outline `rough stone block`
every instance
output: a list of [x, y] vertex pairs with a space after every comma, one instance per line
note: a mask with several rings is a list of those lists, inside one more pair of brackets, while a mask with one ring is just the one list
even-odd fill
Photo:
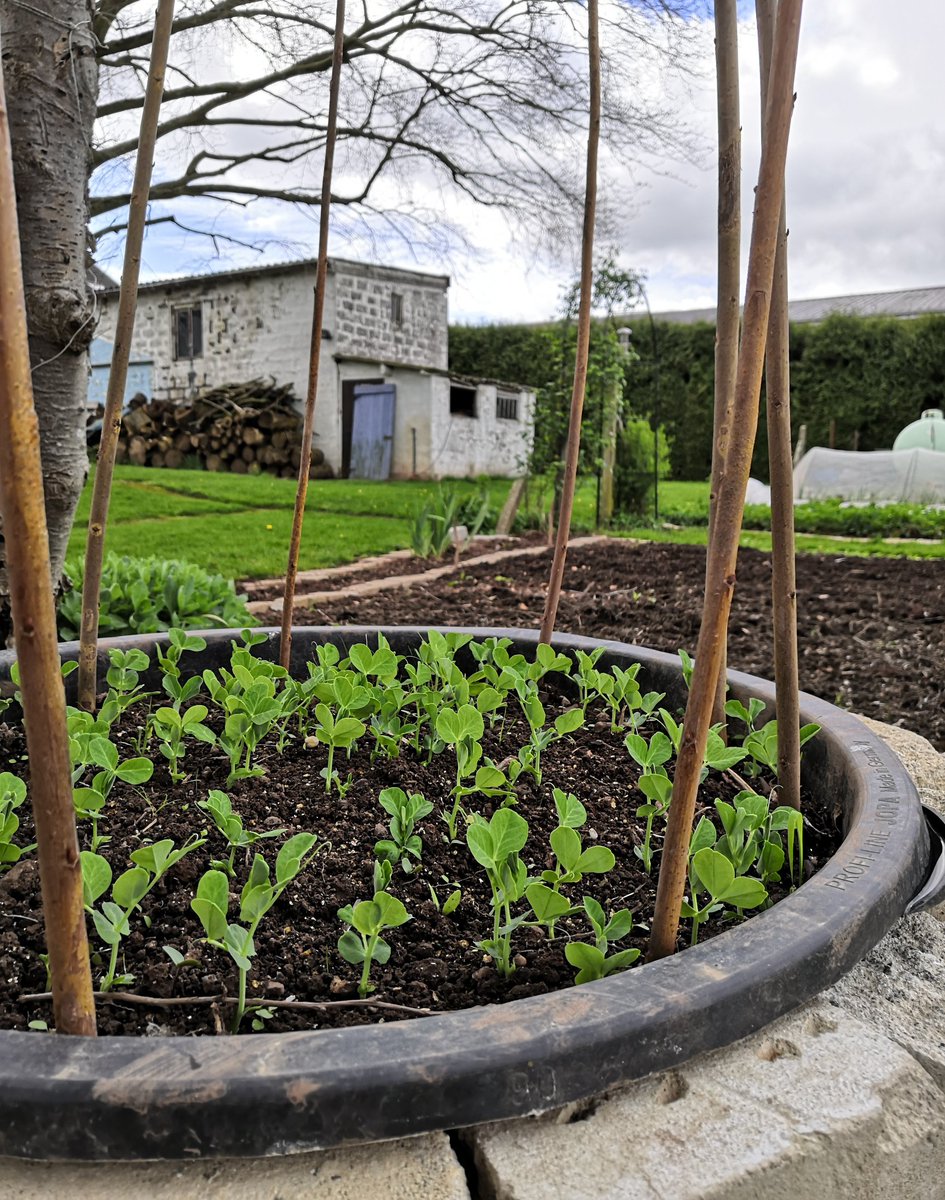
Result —
[[821, 999], [866, 1022], [897, 1042], [917, 1059], [945, 1092], [945, 925], [926, 914], [917, 914], [901, 921], [872, 952], [835, 985], [822, 994]]
[[0, 1200], [47, 1200], [58, 1195], [73, 1200], [219, 1200], [369, 1200], [376, 1197], [386, 1200], [470, 1200], [465, 1177], [445, 1134], [437, 1134], [393, 1142], [331, 1151], [243, 1161], [231, 1160], [175, 1163], [47, 1164], [0, 1159]]
[[621, 1090], [590, 1107], [551, 1117], [493, 1125], [469, 1132], [484, 1184], [483, 1194], [497, 1200], [945, 1200], [945, 1110], [942, 1093], [922, 1067], [895, 1043], [833, 1007], [816, 1003], [738, 1045]]

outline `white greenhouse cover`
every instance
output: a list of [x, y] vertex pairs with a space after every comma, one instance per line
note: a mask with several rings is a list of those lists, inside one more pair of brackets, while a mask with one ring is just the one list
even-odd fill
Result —
[[807, 452], [794, 469], [794, 502], [837, 497], [857, 501], [905, 501], [917, 503], [945, 503], [945, 454], [922, 448], [898, 451], [853, 452], [816, 447]]

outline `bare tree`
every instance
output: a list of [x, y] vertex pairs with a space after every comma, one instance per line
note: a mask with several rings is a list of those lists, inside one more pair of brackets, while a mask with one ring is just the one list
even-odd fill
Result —
[[[382, 237], [393, 230], [410, 241], [456, 235], [462, 222], [456, 211], [469, 201], [499, 211], [523, 229], [572, 244], [583, 195], [582, 163], [588, 110], [583, 0], [359, 0], [348, 22], [332, 204], [336, 227], [355, 221]], [[91, 215], [97, 236], [123, 232], [131, 190], [131, 171], [152, 35], [151, 6], [126, 0], [52, 0], [45, 6], [0, 0], [0, 27], [3, 31], [37, 403], [42, 429], [53, 572], [59, 572], [86, 466], [82, 429], [89, 343], [97, 315], [86, 280], [87, 225]], [[186, 0], [175, 17], [148, 220], [211, 232], [222, 212], [270, 200], [317, 208], [325, 143], [334, 0]], [[603, 56], [602, 183], [621, 175], [625, 202], [626, 166], [645, 154], [683, 148], [682, 122], [636, 77], [638, 64], [685, 67], [695, 26], [685, 19], [697, 0], [604, 0], [601, 11]], [[0, 639], [9, 635], [0, 577]]]

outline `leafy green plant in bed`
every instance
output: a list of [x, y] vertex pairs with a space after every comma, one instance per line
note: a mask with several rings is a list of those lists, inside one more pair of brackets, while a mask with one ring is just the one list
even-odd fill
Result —
[[519, 853], [527, 842], [529, 830], [527, 820], [510, 808], [499, 808], [488, 821], [475, 813], [466, 833], [467, 845], [475, 860], [484, 868], [492, 893], [493, 937], [477, 944], [493, 958], [498, 973], [508, 976], [514, 971], [511, 955], [511, 932], [520, 919], [513, 921], [511, 909], [524, 896], [527, 883], [527, 868]]
[[568, 709], [556, 716], [550, 728], [545, 725], [546, 717], [545, 710], [536, 692], [531, 692], [522, 706], [529, 728], [529, 742], [520, 751], [518, 756], [523, 768], [534, 776], [536, 782], [540, 787], [542, 780], [541, 755], [549, 746], [580, 728], [584, 722], [584, 714], [580, 708]]
[[457, 709], [443, 708], [438, 713], [435, 726], [437, 735], [443, 743], [454, 747], [456, 764], [455, 783], [451, 793], [453, 800], [452, 809], [446, 817], [450, 840], [456, 839], [458, 821], [461, 813], [461, 800], [464, 793], [463, 781], [475, 772], [482, 753], [481, 741], [484, 731], [483, 715], [472, 705], [464, 704]]
[[278, 852], [275, 864], [275, 881], [271, 877], [269, 863], [259, 854], [255, 855], [249, 875], [240, 893], [239, 906], [239, 923], [228, 921], [230, 879], [224, 871], [213, 869], [206, 872], [199, 881], [191, 906], [201, 923], [208, 944], [226, 952], [236, 966], [238, 974], [238, 998], [231, 1031], [237, 1031], [247, 1011], [246, 998], [247, 977], [256, 951], [254, 938], [259, 925], [294, 879], [309, 865], [321, 848], [315, 834], [299, 833], [288, 839]]
[[550, 843], [554, 858], [554, 867], [540, 873], [542, 882], [530, 883], [525, 890], [525, 895], [537, 918], [546, 927], [549, 937], [554, 937], [555, 921], [569, 909], [569, 903], [562, 908], [560, 902], [561, 886], [581, 883], [586, 874], [606, 874], [615, 867], [615, 856], [610, 849], [597, 844], [584, 848], [579, 832], [587, 820], [586, 810], [577, 797], [556, 788], [552, 792], [560, 824], [550, 834]]
[[185, 753], [185, 739], [191, 737], [204, 743], [214, 744], [217, 739], [212, 730], [203, 722], [208, 715], [208, 708], [202, 704], [195, 704], [182, 712], [172, 707], [162, 707], [152, 715], [153, 729], [158, 739], [160, 753], [167, 759], [171, 780], [177, 784], [187, 778], [186, 773], [179, 770], [179, 764]]
[[198, 653], [206, 649], [206, 639], [177, 628], [172, 628], [168, 631], [169, 645], [157, 651], [157, 661], [162, 670], [162, 686], [176, 711], [199, 695], [204, 682], [199, 674], [184, 680], [182, 676], [181, 661], [185, 653]]
[[[117, 974], [118, 958], [122, 940], [130, 934], [130, 919], [143, 900], [170, 869], [186, 855], [204, 844], [204, 839], [194, 836], [177, 849], [172, 839], [164, 839], [151, 845], [140, 847], [131, 854], [132, 867], [125, 871], [112, 883], [112, 867], [103, 856], [91, 851], [83, 851], [80, 855], [85, 909], [90, 914], [99, 937], [110, 949], [108, 964], [99, 984], [100, 991], [108, 991], [116, 982], [123, 985], [133, 982], [133, 976]], [[96, 906], [111, 886], [111, 898]]]
[[[79, 817], [91, 821], [93, 829], [91, 847], [94, 852], [108, 840], [98, 834], [98, 822], [116, 780], [120, 780], [131, 785], [140, 785], [151, 779], [153, 772], [153, 764], [150, 759], [142, 756], [121, 761], [118, 748], [106, 737], [96, 731], [96, 724], [89, 714], [73, 713], [70, 717], [70, 753], [72, 757], [74, 782], [80, 780], [90, 768], [97, 767], [89, 785], [74, 787], [73, 796], [76, 812]], [[82, 720], [87, 720], [88, 732], [73, 731]]]
[[222, 870], [232, 879], [235, 874], [235, 859], [237, 851], [242, 849], [247, 850], [260, 841], [282, 836], [286, 832], [283, 827], [263, 832], [255, 832], [245, 828], [241, 816], [233, 810], [230, 798], [223, 792], [217, 789], [211, 789], [206, 800], [198, 801], [198, 807], [208, 813], [217, 829], [227, 841], [230, 851], [228, 860], [211, 860], [211, 866], [215, 869]]
[[0, 871], [10, 866], [31, 850], [33, 846], [17, 846], [14, 840], [19, 828], [19, 819], [17, 811], [22, 805], [26, 798], [27, 791], [25, 783], [12, 773], [2, 772], [0, 776]]
[[[245, 599], [237, 596], [232, 581], [210, 573], [193, 563], [155, 557], [139, 558], [109, 554], [104, 559], [101, 592], [100, 637], [164, 631], [173, 628], [241, 627], [254, 624], [255, 620], [247, 611]], [[59, 608], [59, 635], [62, 640], [76, 640], [81, 624], [81, 593], [84, 565], [81, 560], [69, 560], [65, 572], [71, 586], [63, 595]]]
[[569, 942], [565, 949], [566, 960], [576, 969], [575, 983], [580, 984], [605, 978], [616, 971], [627, 968], [639, 958], [640, 952], [636, 947], [610, 953], [611, 943], [619, 941], [628, 936], [632, 929], [632, 917], [629, 909], [621, 909], [608, 918], [599, 902], [590, 897], [584, 897], [583, 909], [593, 932], [594, 940], [593, 944], [577, 941]]
[[422, 856], [422, 840], [415, 830], [416, 822], [433, 811], [433, 805], [420, 794], [408, 794], [399, 786], [383, 789], [379, 796], [379, 803], [390, 816], [389, 828], [390, 838], [377, 841], [374, 848], [375, 855], [392, 863], [399, 863], [406, 874], [411, 874], [416, 870]]
[[370, 972], [373, 962], [383, 965], [389, 960], [391, 952], [390, 945], [381, 935], [388, 930], [400, 927], [412, 918], [401, 901], [383, 890], [378, 890], [371, 901], [360, 901], [337, 910], [337, 917], [349, 927], [340, 937], [338, 943], [339, 952], [346, 962], [363, 967], [358, 987], [358, 995], [363, 999], [374, 989], [370, 982]]
[[[711, 915], [726, 908], [740, 910], [755, 908], [764, 904], [768, 897], [767, 889], [760, 880], [743, 875], [739, 876], [729, 859], [719, 851], [706, 846], [694, 852], [690, 861], [690, 900], [683, 903], [682, 910], [684, 916], [692, 920], [691, 945], [697, 945], [699, 929]], [[707, 898], [700, 906], [697, 900], [702, 894]]]

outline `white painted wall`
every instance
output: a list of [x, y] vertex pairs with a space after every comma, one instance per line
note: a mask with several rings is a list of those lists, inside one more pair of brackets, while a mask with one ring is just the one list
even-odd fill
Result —
[[498, 418], [496, 412], [497, 392], [501, 390], [494, 384], [477, 385], [476, 414], [474, 418], [450, 414], [449, 378], [439, 378], [434, 396], [431, 426], [432, 451], [430, 473], [435, 479], [450, 476], [462, 477], [483, 474], [515, 476], [523, 473], [532, 445], [534, 425], [534, 394], [526, 391], [519, 392], [518, 415], [516, 420]]
[[[531, 446], [533, 395], [521, 393], [517, 421], [496, 418], [496, 386], [480, 385], [475, 419], [449, 415], [447, 278], [333, 258], [327, 284], [313, 444], [337, 472], [342, 464], [342, 381], [383, 378], [397, 386], [392, 474], [398, 478], [520, 473]], [[314, 265], [289, 266], [281, 270], [210, 275], [141, 288], [131, 358], [151, 365], [152, 396], [183, 401], [199, 389], [272, 377], [280, 384], [291, 384], [300, 402], [306, 396], [315, 274]], [[190, 361], [174, 359], [174, 310], [201, 305], [204, 354]], [[97, 339], [112, 342], [118, 293], [105, 293]], [[392, 321], [391, 293], [401, 296], [402, 322]]]

